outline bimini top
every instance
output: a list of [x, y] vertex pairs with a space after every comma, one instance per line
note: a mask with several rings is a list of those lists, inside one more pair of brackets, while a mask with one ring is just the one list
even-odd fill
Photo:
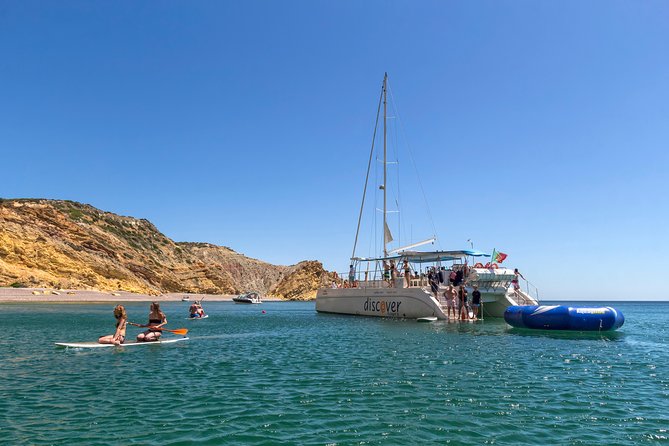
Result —
[[350, 259], [356, 261], [369, 262], [382, 260], [401, 259], [406, 259], [411, 262], [420, 263], [430, 263], [442, 261], [448, 261], [459, 260], [468, 257], [489, 257], [492, 255], [481, 252], [470, 250], [457, 250], [453, 251], [432, 251], [428, 252], [412, 251], [405, 251], [400, 254], [396, 254], [391, 256], [375, 258], [365, 258], [357, 257]]

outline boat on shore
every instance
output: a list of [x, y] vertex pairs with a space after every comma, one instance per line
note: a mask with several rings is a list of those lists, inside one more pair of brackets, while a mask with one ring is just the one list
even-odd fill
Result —
[[[382, 252], [378, 256], [362, 257], [355, 255], [368, 185], [366, 180], [349, 271], [336, 277], [331, 283], [322, 283], [316, 295], [316, 308], [317, 312], [377, 317], [410, 318], [436, 317], [440, 319], [449, 319], [448, 308], [445, 292], [450, 285], [465, 290], [470, 297], [476, 286], [481, 295], [480, 316], [502, 318], [507, 307], [514, 305], [538, 305], [538, 293], [535, 287], [532, 293], [529, 282], [525, 281], [525, 291], [520, 285], [520, 278], [524, 279], [514, 268], [501, 267], [499, 257], [472, 249], [424, 251], [415, 251], [417, 247], [436, 242], [436, 235], [423, 241], [389, 250], [388, 246], [393, 240], [387, 221], [388, 210], [387, 203], [387, 158], [386, 135], [388, 78], [385, 74], [377, 114], [377, 127], [381, 108], [383, 107], [383, 179], [378, 188], [383, 194], [382, 212], [382, 227], [375, 232], [383, 235]], [[367, 173], [368, 180], [374, 152], [373, 143]], [[485, 264], [476, 259], [491, 258]], [[438, 274], [439, 280], [435, 283], [434, 276]], [[452, 280], [454, 274], [457, 280]]]
[[258, 304], [262, 303], [262, 298], [258, 292], [250, 292], [242, 294], [232, 298], [235, 303], [246, 304]]

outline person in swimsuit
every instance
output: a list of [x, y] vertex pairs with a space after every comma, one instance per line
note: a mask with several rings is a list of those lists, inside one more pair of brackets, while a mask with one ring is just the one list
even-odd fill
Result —
[[450, 321], [452, 311], [453, 317], [457, 319], [455, 309], [455, 301], [456, 293], [454, 288], [452, 285], [448, 285], [444, 294], [446, 299], [447, 307], [447, 317]]
[[200, 311], [202, 308], [197, 301], [196, 301], [192, 303], [188, 309], [191, 318], [202, 317], [201, 313], [200, 315]]
[[517, 268], [514, 269], [514, 274], [515, 276], [511, 283], [512, 283], [513, 287], [514, 287], [514, 291], [516, 291], [520, 289], [519, 282], [519, 277], [525, 279], [523, 275], [521, 274]]
[[391, 287], [390, 282], [390, 267], [389, 263], [385, 260], [383, 260], [383, 278], [387, 283], [388, 287]]
[[156, 329], [168, 324], [165, 313], [160, 310], [160, 305], [156, 302], [152, 302], [150, 307], [149, 320], [147, 325], [141, 325], [142, 327], [146, 327], [149, 329], [137, 335], [137, 342], [148, 342], [157, 341], [161, 336], [161, 331]]
[[411, 283], [411, 271], [408, 259], [405, 258], [403, 261], [403, 265], [405, 282], [405, 288], [409, 288]]
[[464, 285], [459, 287], [458, 295], [459, 297], [459, 303], [460, 319], [463, 320], [469, 319], [468, 311], [467, 296], [467, 292]]
[[205, 315], [205, 313], [201, 304], [201, 301], [197, 301], [195, 302], [196, 310], [196, 317], [204, 317]]
[[119, 345], [124, 343], [126, 334], [126, 328], [128, 319], [127, 314], [125, 308], [121, 305], [117, 305], [113, 311], [114, 316], [116, 319], [116, 330], [113, 335], [109, 335], [103, 336], [99, 338], [98, 343], [103, 344], [112, 344]]

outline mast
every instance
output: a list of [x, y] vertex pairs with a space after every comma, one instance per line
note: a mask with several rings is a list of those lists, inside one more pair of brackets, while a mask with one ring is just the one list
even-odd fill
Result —
[[382, 99], [383, 101], [383, 95], [384, 89], [382, 86], [382, 91], [380, 94], [377, 107], [377, 111], [372, 141], [364, 187], [363, 190], [361, 205], [358, 220], [355, 239], [351, 258], [351, 262], [354, 262], [356, 249], [359, 235], [361, 222], [366, 196], [367, 189], [369, 181], [369, 177], [374, 153], [375, 153], [375, 144], [380, 114]]
[[384, 73], [383, 88], [383, 107], [384, 111], [383, 128], [383, 235], [383, 247], [384, 257], [387, 257], [388, 253], [386, 246], [386, 238], [387, 224], [386, 220], [387, 212], [387, 189], [386, 185], [387, 177], [387, 76], [387, 72]]

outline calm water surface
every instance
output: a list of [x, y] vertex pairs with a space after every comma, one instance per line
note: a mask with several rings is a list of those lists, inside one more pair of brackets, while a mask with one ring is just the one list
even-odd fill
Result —
[[[211, 317], [198, 321], [185, 320], [188, 303], [163, 304], [171, 328], [189, 327], [190, 341], [170, 345], [88, 350], [55, 348], [53, 342], [92, 341], [113, 331], [112, 304], [0, 304], [0, 444], [163, 445], [274, 444], [300, 445], [517, 444], [669, 444], [668, 303], [615, 303], [627, 318], [619, 333], [601, 335], [513, 330], [500, 320], [461, 324], [442, 322], [424, 324], [408, 321], [316, 314], [313, 303], [265, 303], [255, 306], [203, 302]], [[148, 304], [127, 304], [131, 322], [146, 322]], [[128, 327], [130, 338], [141, 329]]]

